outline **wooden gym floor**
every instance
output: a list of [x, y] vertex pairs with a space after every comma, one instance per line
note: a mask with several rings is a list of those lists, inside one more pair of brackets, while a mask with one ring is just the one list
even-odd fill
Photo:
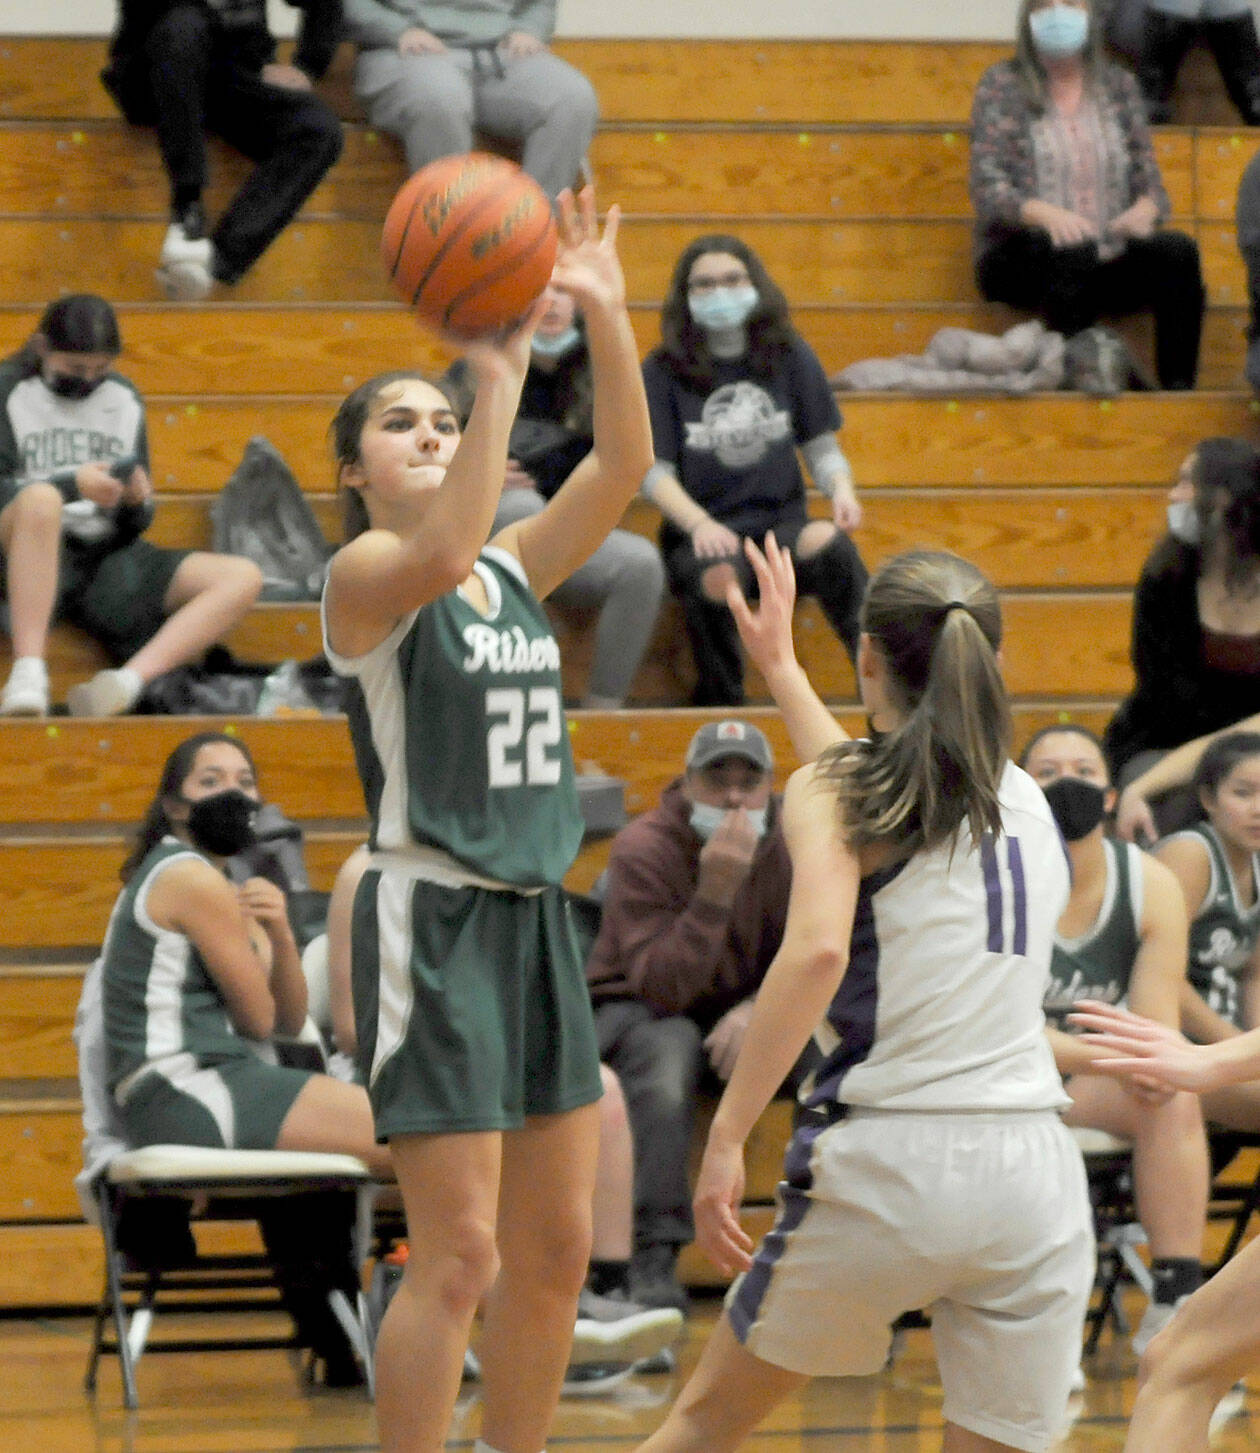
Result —
[[[129, 1415], [122, 1407], [116, 1362], [105, 1364], [95, 1401], [81, 1389], [89, 1333], [86, 1318], [0, 1320], [0, 1448], [6, 1453], [366, 1453], [376, 1447], [372, 1410], [361, 1392], [302, 1388], [286, 1352], [175, 1354], [143, 1358], [139, 1372], [141, 1409]], [[939, 1447], [941, 1393], [927, 1332], [907, 1332], [891, 1370], [871, 1379], [817, 1380], [799, 1397], [785, 1404], [747, 1445], [764, 1453], [809, 1449], [880, 1453], [926, 1453]], [[717, 1300], [699, 1301], [688, 1326], [678, 1375], [636, 1378], [602, 1397], [563, 1398], [549, 1447], [557, 1453], [627, 1453], [658, 1425], [718, 1314]], [[1087, 1392], [1072, 1403], [1076, 1417], [1056, 1453], [1119, 1453], [1134, 1389], [1134, 1360], [1125, 1343], [1109, 1332], [1091, 1366]], [[1212, 1444], [1221, 1453], [1260, 1447], [1260, 1383], [1259, 1377], [1241, 1400], [1241, 1410], [1221, 1426]], [[469, 1450], [479, 1425], [475, 1387], [459, 1403], [448, 1447]], [[213, 1330], [221, 1333], [226, 1318], [218, 1316]]]

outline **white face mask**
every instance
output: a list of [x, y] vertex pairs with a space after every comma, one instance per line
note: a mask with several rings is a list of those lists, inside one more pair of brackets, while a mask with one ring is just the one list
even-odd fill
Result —
[[[707, 842], [731, 810], [703, 803], [693, 803], [691, 807], [690, 823], [693, 829], [702, 840]], [[764, 836], [766, 828], [767, 809], [763, 807], [758, 809], [744, 809], [758, 837]]]
[[1029, 26], [1034, 45], [1041, 55], [1050, 59], [1061, 59], [1081, 53], [1087, 41], [1089, 26], [1089, 17], [1083, 9], [1073, 5], [1055, 4], [1032, 13], [1029, 17]]
[[1168, 530], [1173, 537], [1184, 544], [1195, 545], [1200, 542], [1200, 524], [1194, 501], [1169, 501], [1166, 508]]
[[572, 351], [580, 340], [580, 332], [575, 324], [562, 332], [552, 335], [548, 335], [537, 332], [533, 335], [531, 342], [532, 351], [541, 356], [551, 358], [559, 358]]

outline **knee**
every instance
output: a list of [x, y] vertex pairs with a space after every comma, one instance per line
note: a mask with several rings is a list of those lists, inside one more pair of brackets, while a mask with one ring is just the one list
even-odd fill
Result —
[[552, 110], [563, 114], [567, 124], [577, 131], [593, 134], [599, 115], [598, 97], [591, 83], [580, 71], [570, 68], [568, 84], [557, 88]]
[[713, 603], [725, 604], [727, 588], [739, 579], [733, 564], [724, 562], [704, 569], [700, 577], [700, 591], [702, 598]]
[[1156, 234], [1165, 267], [1169, 273], [1195, 287], [1202, 288], [1200, 254], [1197, 241], [1188, 235], [1177, 231], [1167, 231]]
[[60, 491], [50, 483], [34, 482], [23, 487], [12, 501], [12, 529], [29, 531], [38, 530], [55, 533], [59, 536], [64, 502]]
[[664, 566], [659, 553], [649, 541], [632, 535], [633, 544], [627, 551], [622, 573], [623, 582], [626, 589], [633, 592], [636, 599], [655, 610], [663, 594], [665, 578]]
[[798, 537], [794, 554], [800, 559], [809, 559], [820, 553], [833, 542], [839, 532], [834, 524], [826, 521], [814, 521], [804, 527]]
[[218, 579], [219, 588], [236, 600], [242, 612], [249, 609], [259, 598], [264, 584], [262, 569], [253, 561], [241, 556], [222, 556]]
[[442, 1244], [424, 1249], [413, 1242], [407, 1265], [407, 1276], [416, 1275], [428, 1293], [436, 1296], [445, 1310], [452, 1316], [471, 1315], [495, 1281], [499, 1268], [494, 1223], [469, 1215], [447, 1228]]
[[145, 39], [144, 50], [150, 62], [177, 60], [188, 57], [201, 58], [208, 50], [211, 43], [211, 16], [209, 10], [199, 3], [176, 4], [154, 22]]

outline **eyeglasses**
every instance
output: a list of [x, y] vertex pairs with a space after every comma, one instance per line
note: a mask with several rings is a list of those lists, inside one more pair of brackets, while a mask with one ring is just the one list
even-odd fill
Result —
[[749, 274], [745, 271], [727, 273], [723, 275], [697, 278], [688, 282], [688, 292], [692, 294], [707, 294], [718, 288], [734, 288], [742, 286], [750, 282]]

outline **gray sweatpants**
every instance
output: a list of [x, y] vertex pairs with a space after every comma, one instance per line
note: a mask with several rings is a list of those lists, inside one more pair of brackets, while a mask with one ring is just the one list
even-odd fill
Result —
[[[624, 702], [650, 639], [664, 588], [664, 567], [655, 544], [634, 533], [615, 528], [591, 557], [552, 592], [551, 599], [567, 610], [598, 611], [594, 652], [586, 698], [602, 705]], [[539, 512], [546, 502], [536, 491], [527, 488], [504, 490], [494, 521], [494, 530]]]
[[598, 102], [591, 84], [579, 71], [549, 51], [514, 59], [489, 48], [452, 47], [438, 54], [400, 55], [395, 49], [377, 48], [360, 51], [355, 68], [355, 88], [373, 126], [401, 138], [412, 172], [437, 158], [471, 151], [477, 131], [521, 144], [523, 167], [551, 197], [576, 182], [598, 118]]

